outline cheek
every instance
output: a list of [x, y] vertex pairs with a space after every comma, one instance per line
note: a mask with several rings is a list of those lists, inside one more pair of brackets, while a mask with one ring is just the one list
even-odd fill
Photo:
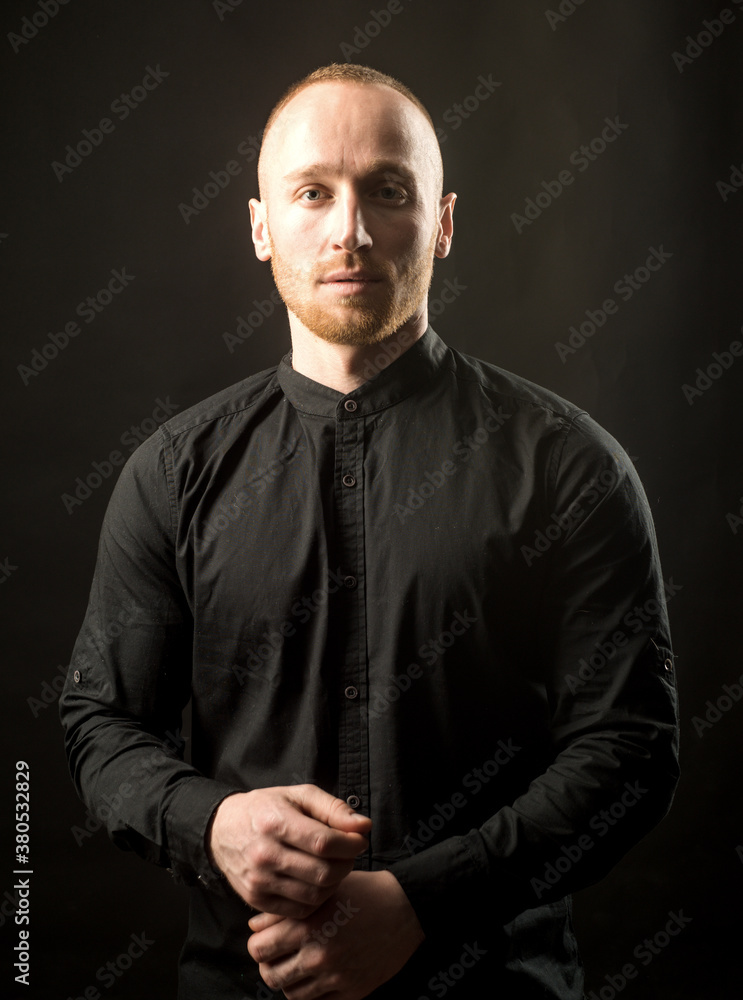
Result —
[[270, 231], [274, 248], [278, 255], [295, 269], [308, 272], [317, 256], [318, 236], [315, 227], [307, 224], [305, 220], [297, 220], [296, 224], [290, 223], [284, 223], [272, 226]]
[[423, 257], [427, 257], [429, 252], [433, 252], [432, 244], [436, 233], [433, 221], [414, 220], [406, 231], [400, 233], [397, 245], [399, 254], [403, 259], [416, 261]]

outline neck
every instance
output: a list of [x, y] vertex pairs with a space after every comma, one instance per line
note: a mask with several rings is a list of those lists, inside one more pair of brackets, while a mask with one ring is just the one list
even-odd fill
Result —
[[343, 393], [349, 393], [363, 384], [405, 352], [424, 334], [427, 327], [427, 309], [422, 314], [413, 318], [384, 340], [371, 345], [353, 345], [329, 343], [311, 332], [290, 312], [290, 320], [292, 347], [292, 368], [314, 381]]

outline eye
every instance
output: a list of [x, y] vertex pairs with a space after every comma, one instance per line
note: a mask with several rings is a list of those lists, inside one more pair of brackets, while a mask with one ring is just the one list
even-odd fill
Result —
[[303, 193], [301, 197], [305, 200], [311, 202], [315, 202], [321, 200], [322, 192], [317, 189], [309, 189]]
[[383, 200], [389, 201], [404, 200], [404, 194], [396, 188], [390, 185], [380, 188], [379, 193]]

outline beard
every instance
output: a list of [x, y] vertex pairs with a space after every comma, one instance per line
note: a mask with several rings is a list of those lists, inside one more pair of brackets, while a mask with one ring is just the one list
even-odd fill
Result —
[[[287, 308], [314, 334], [329, 343], [358, 346], [377, 344], [389, 337], [414, 315], [426, 298], [432, 281], [437, 228], [435, 229], [425, 251], [412, 252], [393, 264], [389, 261], [372, 261], [362, 253], [347, 252], [328, 263], [317, 263], [308, 271], [293, 267], [277, 251], [269, 234], [272, 274], [279, 293]], [[336, 297], [332, 306], [320, 304], [312, 299], [318, 282], [326, 275], [339, 269], [360, 269], [382, 281], [382, 294], [376, 294], [372, 302], [365, 294], [352, 294]]]

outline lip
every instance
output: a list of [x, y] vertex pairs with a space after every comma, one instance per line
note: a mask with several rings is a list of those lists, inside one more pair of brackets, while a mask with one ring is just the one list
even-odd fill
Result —
[[375, 287], [381, 283], [381, 279], [366, 271], [338, 271], [325, 276], [321, 280], [321, 284], [331, 293], [342, 297], [355, 296], [370, 294]]
[[382, 280], [370, 272], [361, 270], [357, 271], [352, 271], [342, 270], [326, 275], [321, 279], [321, 283], [328, 284], [340, 284], [347, 283], [358, 284], [375, 283]]

